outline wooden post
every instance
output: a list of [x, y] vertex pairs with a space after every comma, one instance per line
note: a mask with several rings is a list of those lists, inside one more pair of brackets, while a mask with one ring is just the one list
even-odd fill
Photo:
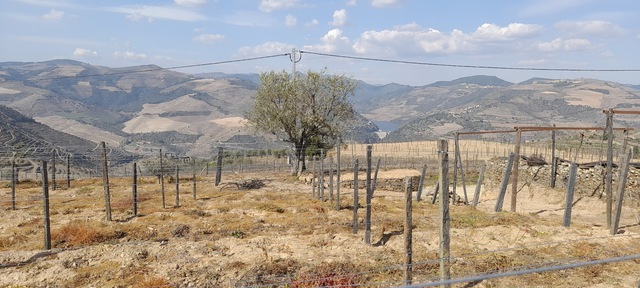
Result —
[[507, 165], [504, 172], [502, 182], [501, 184], [499, 193], [494, 211], [499, 213], [502, 209], [505, 196], [511, 172], [515, 157], [515, 153], [510, 153], [509, 156], [508, 160]]
[[456, 205], [457, 203], [457, 187], [458, 173], [459, 151], [459, 135], [457, 131], [455, 134], [454, 132], [454, 162], [453, 171], [452, 192], [452, 201], [451, 205]]
[[333, 173], [334, 175], [334, 170], [333, 166], [334, 166], [333, 162], [333, 158], [330, 158], [329, 161], [329, 203], [333, 203], [334, 199], [334, 181], [333, 177], [334, 179]]
[[516, 133], [514, 153], [515, 154], [514, 158], [512, 176], [513, 177], [512, 182], [511, 203], [511, 207], [510, 211], [515, 213], [516, 209], [517, 200], [518, 186], [518, 177], [520, 157], [521, 135], [521, 130], [516, 128]]
[[479, 175], [476, 186], [473, 202], [472, 204], [474, 208], [476, 207], [478, 203], [481, 190], [481, 187], [483, 183], [484, 175], [486, 168], [486, 162], [483, 162], [481, 166]]
[[614, 235], [618, 233], [619, 224], [621, 215], [624, 196], [625, 187], [626, 185], [629, 167], [629, 162], [632, 156], [632, 151], [630, 148], [627, 152], [623, 162], [621, 164], [619, 177], [618, 181], [617, 192], [617, 203], [616, 208], [611, 227], [610, 234]]
[[439, 186], [440, 185], [439, 181], [435, 183], [434, 187], [432, 201], [432, 205], [433, 203], [434, 205], [438, 198]]
[[102, 149], [103, 171], [103, 187], [105, 200], [106, 220], [107, 221], [112, 221], [111, 210], [110, 196], [109, 185], [108, 166], [106, 148], [106, 144], [103, 140], [101, 143]]
[[460, 165], [459, 170], [460, 177], [463, 190], [464, 198], [464, 204], [467, 205], [468, 205], [468, 196], [466, 188], [466, 182], [464, 172], [462, 158], [458, 156], [459, 162], [460, 160], [459, 165]]
[[320, 194], [320, 198], [322, 203], [326, 202], [325, 201], [324, 184], [324, 174], [325, 170], [324, 163], [324, 149], [320, 149], [320, 164], [319, 181], [318, 185], [319, 183], [318, 191]]
[[354, 183], [353, 214], [353, 234], [357, 234], [358, 226], [358, 217], [357, 217], [359, 205], [358, 200], [358, 172], [359, 170], [358, 159], [354, 159]]
[[196, 171], [196, 167], [195, 158], [193, 158], [192, 161], [192, 167], [193, 185], [193, 200], [196, 200], [197, 198], [196, 191], [197, 193], [197, 188]]
[[55, 149], [52, 153], [51, 170], [52, 168], [51, 181], [52, 181], [51, 186], [51, 187], [54, 192], [57, 188], [56, 183], [56, 154]]
[[132, 198], [133, 212], [133, 216], [137, 216], [137, 210], [138, 212], [137, 205], [137, 199], [138, 201], [137, 192], [137, 169], [137, 164], [135, 161], [133, 164], [133, 175], [132, 184], [133, 182], [132, 189]]
[[50, 219], [49, 194], [48, 180], [47, 169], [47, 161], [42, 160], [42, 174], [44, 209], [44, 250], [51, 250]]
[[577, 169], [577, 165], [574, 161], [570, 165], [569, 176], [567, 188], [567, 192], [565, 206], [564, 220], [563, 227], [570, 227], [572, 210], [574, 191], [576, 179]]
[[218, 186], [220, 183], [221, 182], [223, 158], [223, 147], [218, 147], [218, 150], [216, 164], [216, 171], [215, 186]]
[[613, 200], [612, 195], [612, 185], [613, 145], [613, 112], [611, 108], [607, 113], [606, 123], [607, 145], [607, 160], [605, 184], [606, 204], [607, 228], [611, 229], [612, 225], [612, 204]]
[[14, 159], [11, 163], [11, 208], [12, 210], [16, 210], [15, 194], [16, 184], [16, 174], [15, 161]]
[[372, 179], [371, 192], [371, 197], [373, 198], [375, 191], [377, 183], [378, 172], [380, 167], [381, 160], [379, 157], [376, 166], [376, 168], [374, 174], [373, 181]]
[[366, 156], [367, 165], [366, 172], [366, 192], [365, 223], [365, 244], [371, 244], [371, 210], [372, 192], [371, 177], [372, 155], [372, 145], [367, 145]]
[[69, 189], [71, 185], [71, 169], [70, 160], [71, 156], [69, 153], [67, 156], [66, 162], [67, 180], [67, 189]]
[[[317, 169], [315, 155], [313, 156], [312, 157], [312, 198], [316, 198], [316, 193], [317, 179], [316, 181], [317, 173]], [[318, 196], [319, 194], [319, 189], [318, 191]]]
[[179, 202], [179, 166], [180, 165], [176, 164], [175, 169], [175, 184], [176, 182], [175, 189], [175, 208], [180, 207]]
[[404, 264], [405, 268], [404, 273], [404, 285], [412, 285], [412, 192], [411, 177], [405, 177], [405, 204], [404, 239], [404, 245], [405, 251]]
[[165, 193], [164, 176], [163, 157], [162, 149], [160, 149], [160, 179], [161, 185], [162, 203], [162, 207], [165, 208], [166, 208], [166, 198]]
[[554, 156], [552, 159], [551, 168], [551, 188], [555, 188], [556, 184], [557, 173], [557, 169], [559, 158]]
[[416, 201], [420, 201], [421, 199], [424, 182], [424, 181], [426, 174], [427, 164], [424, 164], [418, 186], [416, 198]]
[[438, 143], [438, 148], [440, 164], [440, 168], [439, 173], [441, 192], [439, 196], [440, 232], [439, 230], [440, 242], [440, 272], [441, 280], [446, 280], [450, 279], [450, 236], [449, 232], [450, 228], [449, 201], [448, 189], [449, 191], [448, 173], [449, 169], [448, 164], [449, 160], [448, 155], [448, 141], [445, 139], [440, 139]]
[[337, 147], [337, 153], [336, 157], [337, 163], [337, 171], [336, 180], [337, 184], [336, 191], [336, 210], [340, 210], [340, 201], [341, 171], [341, 142], [339, 139]]

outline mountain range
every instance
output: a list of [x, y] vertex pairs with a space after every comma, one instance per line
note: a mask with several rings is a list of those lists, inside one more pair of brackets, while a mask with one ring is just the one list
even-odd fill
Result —
[[[177, 155], [209, 157], [217, 146], [264, 148], [287, 145], [270, 136], [257, 133], [245, 126], [244, 114], [253, 102], [253, 97], [259, 86], [258, 74], [235, 74], [211, 73], [194, 75], [168, 70], [152, 65], [118, 68], [96, 66], [71, 60], [54, 60], [43, 62], [0, 62], [0, 105], [6, 106], [3, 111], [16, 110], [23, 117], [45, 125], [56, 131], [68, 134], [87, 143], [107, 142], [109, 146], [125, 154], [153, 154], [160, 148]], [[633, 109], [640, 106], [640, 91], [635, 86], [594, 79], [555, 79], [535, 78], [519, 83], [512, 83], [493, 76], [478, 75], [447, 81], [438, 81], [421, 87], [398, 84], [372, 85], [359, 80], [355, 96], [351, 100], [360, 116], [346, 136], [346, 140], [373, 142], [381, 140], [373, 133], [380, 129], [389, 134], [381, 141], [404, 141], [436, 139], [457, 131], [498, 130], [517, 126], [549, 125], [576, 126], [602, 126], [605, 120], [602, 110], [610, 108]], [[640, 122], [636, 116], [616, 120], [616, 125], [632, 126]], [[1, 120], [10, 123], [10, 119], [5, 117]]]

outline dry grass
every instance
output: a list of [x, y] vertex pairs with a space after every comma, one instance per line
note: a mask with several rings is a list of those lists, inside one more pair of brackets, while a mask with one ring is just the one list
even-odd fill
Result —
[[[402, 270], [394, 267], [403, 262], [402, 238], [404, 208], [401, 194], [381, 191], [373, 200], [372, 244], [387, 236], [386, 242], [374, 247], [362, 244], [364, 208], [359, 211], [359, 234], [352, 235], [352, 196], [343, 189], [342, 210], [336, 211], [333, 205], [310, 198], [310, 186], [301, 186], [290, 177], [283, 177], [258, 190], [221, 191], [209, 182], [199, 183], [199, 199], [195, 202], [189, 192], [180, 196], [181, 207], [173, 208], [174, 193], [167, 188], [167, 209], [162, 208], [158, 184], [154, 182], [140, 185], [143, 215], [130, 219], [130, 179], [117, 180], [114, 186], [113, 218], [118, 221], [105, 222], [101, 179], [74, 181], [75, 188], [61, 191], [52, 198], [52, 209], [59, 212], [52, 219], [52, 242], [55, 247], [90, 247], [111, 244], [143, 242], [146, 250], [160, 242], [180, 243], [188, 253], [184, 254], [171, 250], [174, 256], [150, 252], [146, 259], [131, 263], [103, 260], [99, 264], [72, 268], [77, 273], [61, 286], [164, 287], [184, 285], [182, 274], [156, 271], [166, 261], [182, 261], [192, 251], [207, 250], [207, 256], [196, 260], [208, 263], [207, 279], [216, 286], [234, 286], [240, 278], [246, 285], [268, 285], [285, 282], [291, 287], [306, 287], [382, 283], [397, 283], [402, 276]], [[614, 250], [624, 255], [639, 250], [640, 240], [625, 241], [615, 238], [609, 242], [591, 241], [576, 241], [561, 245], [544, 245], [560, 224], [543, 216], [505, 212], [496, 213], [455, 205], [451, 209], [452, 229], [461, 235], [453, 234], [452, 251], [454, 276], [459, 276], [517, 269], [533, 265], [615, 255]], [[638, 263], [624, 262], [558, 272], [484, 281], [485, 287], [532, 286], [550, 286], [567, 287], [568, 282], [580, 286], [596, 285], [619, 286], [626, 283], [615, 279], [616, 273], [638, 274]], [[416, 279], [429, 279], [438, 275], [437, 254], [437, 206], [427, 201], [414, 202], [414, 255]], [[18, 212], [6, 210], [0, 211], [6, 217], [15, 217], [14, 223], [5, 227], [0, 238], [0, 250], [39, 250], [42, 246], [42, 222], [40, 201], [30, 205], [22, 201]], [[594, 230], [577, 224], [564, 232], [569, 237], [583, 237]], [[507, 251], [481, 250], [472, 240], [492, 242], [496, 250], [509, 246], [515, 249]], [[262, 249], [264, 256], [243, 256], [242, 252]], [[20, 191], [28, 197], [35, 196], [42, 192], [35, 189]], [[518, 243], [510, 243], [508, 232], [518, 236]], [[179, 273], [196, 273], [197, 268], [190, 268]], [[520, 245], [538, 245], [516, 249]], [[494, 232], [499, 229], [507, 235]]]
[[101, 243], [123, 236], [121, 232], [115, 231], [104, 223], [100, 223], [93, 221], [80, 221], [76, 220], [52, 231], [51, 236], [51, 240], [54, 247], [75, 247]]

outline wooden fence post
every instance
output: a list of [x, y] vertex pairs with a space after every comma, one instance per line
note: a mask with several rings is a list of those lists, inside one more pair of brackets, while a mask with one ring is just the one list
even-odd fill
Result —
[[427, 164], [424, 164], [418, 186], [416, 198], [416, 201], [421, 201], [422, 192], [424, 183], [424, 181], [426, 174]]
[[456, 205], [457, 203], [457, 193], [458, 171], [458, 164], [460, 155], [459, 152], [459, 133], [455, 131], [454, 136], [454, 163], [453, 170], [452, 191], [452, 201], [451, 205]]
[[176, 185], [175, 186], [175, 206], [176, 208], [180, 207], [179, 202], [179, 166], [180, 165], [176, 164], [175, 169], [175, 176], [176, 174], [175, 181]]
[[218, 150], [216, 164], [216, 171], [215, 186], [218, 186], [220, 183], [221, 182], [223, 158], [223, 147], [218, 147]]
[[56, 153], [54, 149], [52, 152], [51, 170], [52, 168], [51, 181], [51, 187], [53, 191], [57, 190], [56, 181]]
[[372, 190], [371, 182], [372, 150], [372, 145], [367, 145], [366, 156], [367, 165], [366, 172], [366, 192], [365, 197], [366, 195], [365, 218], [365, 244], [371, 244], [371, 212]]
[[517, 197], [518, 189], [518, 183], [519, 167], [520, 157], [521, 135], [521, 129], [516, 129], [516, 135], [514, 152], [515, 156], [514, 158], [512, 176], [511, 203], [510, 212], [516, 212]]
[[377, 183], [378, 172], [380, 167], [381, 159], [382, 158], [378, 158], [378, 159], [375, 170], [374, 175], [372, 182], [371, 191], [371, 197], [373, 198]]
[[359, 170], [358, 159], [355, 159], [354, 162], [354, 186], [353, 207], [353, 234], [357, 234], [358, 226], [358, 210], [359, 206], [358, 199], [358, 172]]
[[137, 205], [138, 198], [137, 195], [137, 168], [137, 164], [135, 161], [133, 164], [133, 177], [132, 181], [133, 185], [132, 186], [132, 194], [133, 216], [137, 216], [137, 210], [138, 212]]
[[613, 145], [613, 112], [611, 108], [606, 114], [606, 124], [607, 146], [607, 159], [605, 185], [606, 202], [606, 206], [607, 228], [611, 229], [612, 219], [612, 204], [613, 200], [612, 195], [612, 185]]
[[502, 182], [500, 188], [499, 194], [497, 200], [494, 211], [499, 213], [502, 209], [505, 196], [510, 176], [515, 157], [515, 153], [510, 153], [509, 156], [508, 160], [507, 165], [504, 172]]
[[324, 163], [324, 149], [320, 149], [320, 163], [319, 182], [319, 190], [321, 202], [323, 203], [325, 202], [324, 183], [324, 174], [325, 170]]
[[[317, 179], [316, 181], [317, 173], [317, 169], [316, 165], [315, 156], [313, 156], [311, 157], [312, 165], [312, 178], [311, 182], [312, 186], [312, 198], [316, 199], [316, 195]], [[319, 195], [319, 192], [318, 193]]]
[[68, 154], [67, 157], [66, 162], [67, 180], [67, 189], [69, 189], [71, 185], [71, 167], [70, 162], [71, 154]]
[[405, 204], [404, 239], [404, 244], [405, 252], [404, 263], [405, 267], [404, 276], [404, 285], [412, 285], [412, 190], [411, 177], [405, 177]]
[[[551, 173], [551, 188], [555, 188], [556, 184], [557, 167], [556, 150], [556, 130], [552, 130], [551, 133], [552, 142], [551, 145], [551, 158], [552, 162]], [[555, 123], [554, 125], [553, 123], [553, 127], [556, 127]]]
[[448, 164], [449, 160], [448, 156], [448, 142], [445, 138], [438, 141], [438, 150], [440, 163], [439, 178], [441, 192], [439, 196], [439, 211], [440, 217], [439, 221], [440, 227], [439, 235], [440, 243], [440, 272], [441, 280], [448, 280], [450, 277], [450, 236], [449, 232], [450, 228], [449, 199], [449, 186], [448, 175], [449, 169]]
[[15, 194], [16, 190], [16, 175], [15, 160], [11, 162], [11, 208], [12, 210], [16, 210]]
[[433, 203], [434, 205], [438, 198], [439, 186], [440, 185], [439, 181], [435, 183], [433, 192], [432, 201], [432, 205]]
[[333, 176], [334, 172], [333, 165], [334, 167], [333, 158], [330, 158], [329, 161], [329, 203], [332, 204], [334, 200], [334, 181]]
[[341, 142], [339, 139], [337, 147], [337, 171], [336, 180], [337, 184], [336, 191], [336, 210], [340, 210], [340, 201], [341, 171]]
[[108, 166], [106, 148], [106, 144], [103, 140], [101, 143], [102, 147], [103, 172], [103, 187], [105, 200], [106, 220], [107, 221], [112, 221], [111, 209], [110, 196], [109, 185]]
[[481, 190], [481, 187], [483, 183], [484, 175], [486, 168], [486, 162], [483, 162], [481, 166], [479, 175], [476, 186], [473, 202], [472, 204], [474, 208], [476, 207], [478, 203]]
[[162, 201], [162, 205], [163, 209], [166, 208], [166, 201], [165, 190], [164, 179], [164, 175], [163, 158], [162, 149], [160, 149], [160, 177], [161, 187]]
[[50, 219], [49, 194], [48, 180], [47, 169], [47, 161], [43, 160], [42, 163], [42, 176], [44, 211], [44, 250], [51, 250]]
[[569, 227], [571, 222], [572, 207], [573, 201], [574, 191], [576, 179], [577, 169], [577, 165], [574, 161], [570, 165], [569, 173], [569, 177], [567, 185], [567, 190], [565, 206], [564, 220], [563, 227]]
[[610, 232], [611, 236], [617, 234], [621, 215], [624, 195], [625, 188], [627, 180], [628, 173], [629, 167], [629, 162], [632, 156], [632, 151], [630, 148], [627, 152], [621, 167], [620, 168], [620, 173], [618, 181], [617, 193], [618, 195], [617, 199], [617, 203], [612, 225]]
[[192, 161], [193, 186], [193, 200], [196, 200], [197, 198], [196, 194], [197, 190], [196, 184], [197, 186], [196, 173], [196, 165], [195, 158], [193, 158]]

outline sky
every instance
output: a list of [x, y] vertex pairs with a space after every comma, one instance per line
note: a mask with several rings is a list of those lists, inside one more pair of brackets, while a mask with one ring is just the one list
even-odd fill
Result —
[[[167, 68], [193, 65], [197, 67], [174, 69], [186, 73], [220, 72], [231, 73], [258, 73], [293, 69], [291, 53], [296, 48], [296, 70], [304, 72], [311, 70], [343, 75], [374, 84], [398, 83], [416, 86], [473, 75], [493, 75], [512, 82], [520, 82], [535, 77], [568, 79], [594, 78], [626, 84], [640, 84], [640, 71], [551, 71], [547, 69], [616, 70], [640, 70], [640, 0], [545, 0], [503, 1], [493, 0], [445, 1], [413, 0], [190, 0], [1, 0], [0, 5], [0, 62], [11, 61], [31, 62], [58, 59], [71, 59], [96, 65], [119, 67], [152, 64]], [[467, 66], [483, 66], [517, 68], [522, 70], [475, 68]]]

